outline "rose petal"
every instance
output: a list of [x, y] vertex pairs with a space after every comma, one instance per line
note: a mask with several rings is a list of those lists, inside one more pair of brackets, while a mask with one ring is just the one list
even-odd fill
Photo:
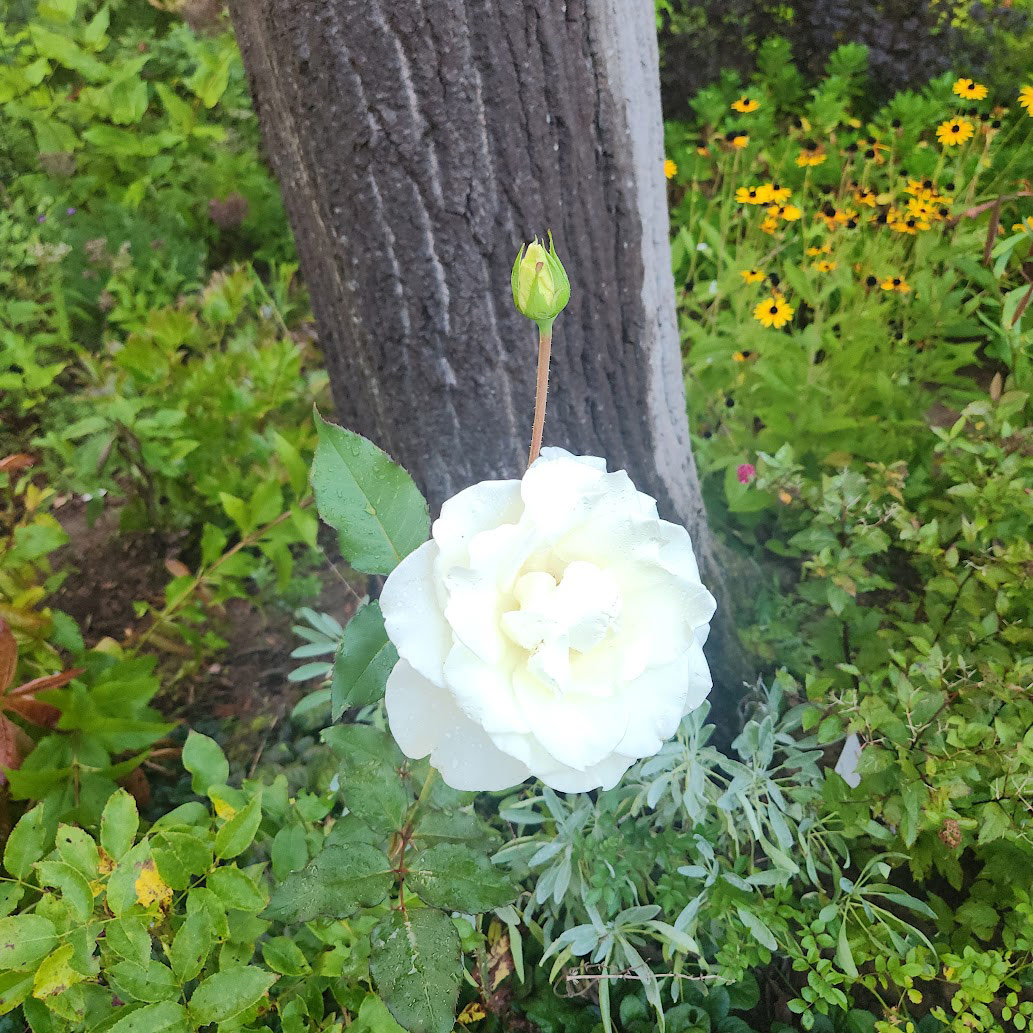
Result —
[[516, 705], [509, 675], [481, 658], [458, 641], [451, 650], [445, 664], [445, 676], [455, 702], [466, 716], [484, 728], [488, 733], [503, 732], [527, 733], [530, 729], [526, 717]]
[[449, 693], [424, 678], [404, 661], [400, 659], [388, 678], [385, 700], [391, 731], [403, 753], [416, 760], [431, 753], [430, 761], [448, 785], [460, 791], [497, 791], [520, 783], [530, 776], [528, 768], [515, 758], [502, 752], [479, 726], [468, 719], [457, 706]]
[[599, 763], [583, 771], [567, 768], [540, 774], [538, 778], [552, 789], [563, 792], [579, 793], [599, 789], [604, 791], [614, 788], [636, 759], [615, 753], [609, 756]]
[[380, 603], [388, 636], [402, 657], [424, 676], [439, 685], [443, 685], [442, 668], [451, 644], [451, 633], [438, 600], [438, 589], [433, 567], [438, 553], [438, 546], [431, 540], [423, 544], [403, 559], [386, 580], [380, 596]]
[[622, 696], [628, 715], [627, 730], [617, 749], [621, 754], [641, 758], [653, 755], [675, 733], [682, 718], [686, 712], [686, 702], [691, 688], [688, 656], [684, 656], [669, 664], [650, 668], [624, 688]]
[[626, 732], [628, 720], [624, 706], [617, 700], [571, 694], [556, 694], [519, 667], [513, 676], [515, 702], [531, 729], [535, 740], [561, 765], [582, 770], [599, 763], [616, 748]]
[[518, 521], [522, 510], [519, 480], [494, 480], [481, 482], [462, 490], [442, 505], [440, 513], [432, 528], [432, 536], [441, 551], [442, 563], [438, 570], [446, 569], [455, 564], [467, 565], [469, 543], [474, 536], [486, 530]]

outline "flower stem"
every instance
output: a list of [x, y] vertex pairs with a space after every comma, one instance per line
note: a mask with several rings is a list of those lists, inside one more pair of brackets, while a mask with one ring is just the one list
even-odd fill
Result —
[[546, 408], [551, 350], [551, 328], [540, 327], [534, 421], [528, 463], [528, 467], [538, 458], [542, 443]]

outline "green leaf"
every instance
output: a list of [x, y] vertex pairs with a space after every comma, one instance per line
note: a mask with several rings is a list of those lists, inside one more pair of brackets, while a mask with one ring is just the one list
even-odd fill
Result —
[[140, 875], [144, 864], [150, 856], [150, 843], [145, 839], [128, 850], [119, 861], [114, 871], [108, 879], [106, 899], [109, 908], [115, 916], [120, 916], [123, 912], [137, 903], [136, 882]]
[[268, 901], [267, 893], [249, 875], [234, 866], [219, 867], [210, 873], [206, 881], [207, 886], [218, 896], [227, 909], [237, 909], [257, 913], [265, 907]]
[[239, 855], [250, 846], [254, 839], [261, 821], [261, 794], [254, 797], [220, 828], [215, 838], [215, 853], [219, 859], [229, 859]]
[[31, 993], [33, 985], [33, 973], [5, 972], [0, 975], [0, 1015], [7, 1014], [23, 1002]]
[[75, 950], [73, 944], [66, 942], [51, 953], [40, 963], [33, 980], [33, 997], [44, 1000], [62, 993], [71, 986], [84, 980], [85, 976], [75, 970], [70, 963]]
[[342, 554], [354, 568], [366, 573], [388, 573], [407, 555], [427, 540], [430, 530], [428, 506], [409, 474], [372, 443], [359, 435], [326, 421], [316, 412], [316, 420], [319, 439], [311, 472], [311, 480], [320, 517], [339, 532]]
[[370, 971], [379, 992], [395, 1020], [410, 1033], [451, 1033], [454, 1024], [456, 1005], [462, 973], [460, 940], [452, 921], [439, 910], [423, 909], [392, 912], [378, 923], [371, 935]]
[[387, 636], [379, 603], [373, 601], [359, 609], [347, 625], [335, 657], [331, 687], [332, 720], [337, 721], [346, 709], [365, 706], [383, 699], [387, 679], [398, 659], [397, 651]]
[[169, 953], [169, 959], [173, 971], [180, 982], [185, 983], [197, 977], [203, 968], [213, 944], [213, 936], [212, 923], [208, 913], [202, 910], [197, 910], [187, 916], [174, 938]]
[[139, 817], [135, 799], [125, 789], [120, 789], [109, 798], [101, 817], [100, 842], [105, 852], [115, 860], [120, 860], [132, 845], [139, 827]]
[[62, 861], [47, 860], [39, 863], [37, 869], [41, 885], [55, 888], [60, 891], [61, 900], [66, 903], [77, 921], [83, 924], [93, 913], [93, 895], [89, 884], [81, 872]]
[[1009, 815], [998, 803], [992, 801], [984, 805], [981, 812], [981, 820], [978, 841], [980, 845], [990, 842], [1003, 836], [1008, 831], [1012, 824]]
[[160, 875], [169, 886], [177, 890], [187, 889], [192, 877], [204, 874], [212, 865], [212, 851], [207, 838], [200, 835], [195, 831], [185, 831], [172, 828], [162, 828], [151, 832], [151, 852]]
[[842, 970], [854, 979], [859, 975], [852, 953], [847, 932], [847, 924], [845, 920], [841, 924], [837, 943], [836, 960]]
[[277, 832], [270, 849], [270, 857], [273, 875], [278, 882], [282, 882], [292, 872], [304, 867], [309, 858], [305, 830], [299, 824], [280, 828]]
[[214, 739], [191, 730], [183, 748], [182, 756], [183, 766], [192, 774], [191, 785], [194, 792], [203, 796], [211, 785], [221, 785], [227, 782], [229, 775], [229, 764], [221, 748]]
[[475, 852], [463, 844], [441, 843], [421, 852], [408, 864], [409, 870], [406, 881], [428, 905], [450, 911], [459, 911], [469, 914], [479, 914], [512, 902], [519, 891], [500, 868], [496, 868], [484, 854]]
[[373, 907], [384, 900], [393, 882], [392, 865], [383, 852], [367, 844], [358, 843], [346, 845], [327, 845], [303, 870], [291, 873], [275, 890], [265, 916], [288, 923], [305, 922], [317, 917], [346, 918], [360, 907]]
[[279, 977], [252, 966], [231, 966], [210, 976], [200, 983], [190, 998], [189, 1007], [191, 1017], [197, 1025], [227, 1021], [258, 1002]]
[[408, 797], [397, 771], [402, 762], [401, 754], [388, 734], [364, 724], [331, 727], [323, 732], [322, 738], [342, 761], [341, 793], [349, 810], [375, 830], [387, 834], [401, 829], [408, 806]]
[[115, 954], [124, 960], [143, 965], [149, 960], [151, 953], [151, 940], [144, 917], [131, 917], [127, 916], [108, 923], [105, 928], [104, 944]]
[[93, 838], [81, 828], [63, 824], [58, 826], [55, 845], [63, 861], [75, 869], [87, 880], [96, 880], [99, 870], [99, 854], [97, 845]]
[[304, 954], [294, 941], [284, 935], [267, 940], [262, 946], [262, 956], [267, 966], [272, 970], [283, 975], [296, 977], [308, 974], [311, 969]]
[[47, 955], [55, 945], [57, 934], [53, 923], [43, 916], [32, 914], [20, 914], [0, 919], [0, 970], [19, 969], [30, 965]]
[[756, 940], [771, 951], [777, 950], [777, 942], [770, 930], [756, 915], [737, 905], [736, 911], [740, 919]]
[[172, 999], [179, 994], [179, 982], [167, 966], [158, 961], [149, 959], [143, 964], [127, 961], [118, 962], [110, 968], [109, 975], [119, 992], [120, 996], [150, 1003]]
[[188, 1029], [188, 1018], [186, 1010], [181, 1004], [170, 1000], [144, 1006], [121, 1018], [106, 1030], [106, 1033], [179, 1033]]
[[6, 869], [15, 878], [24, 879], [30, 871], [32, 864], [41, 858], [52, 840], [44, 815], [44, 808], [41, 802], [25, 813], [12, 830], [8, 838], [3, 856]]

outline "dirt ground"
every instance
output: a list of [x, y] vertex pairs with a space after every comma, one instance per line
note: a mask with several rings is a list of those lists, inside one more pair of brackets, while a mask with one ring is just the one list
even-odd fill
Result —
[[[225, 648], [199, 663], [189, 656], [163, 652], [160, 666], [163, 687], [153, 703], [167, 719], [210, 733], [220, 728], [220, 739], [233, 739], [239, 751], [246, 752], [252, 744], [256, 754], [301, 697], [315, 689], [316, 683], [289, 683], [286, 675], [301, 662], [291, 659], [288, 653], [302, 641], [290, 630], [294, 620], [289, 608], [268, 600], [234, 599], [213, 617], [213, 628], [227, 643]], [[137, 617], [133, 603], [145, 601], [160, 609], [164, 602], [164, 589], [171, 576], [165, 564], [169, 561], [189, 562], [185, 537], [118, 530], [118, 510], [112, 506], [91, 527], [86, 520], [84, 504], [71, 500], [55, 512], [71, 539], [67, 547], [52, 558], [56, 569], [72, 568], [67, 578], [50, 602], [76, 619], [89, 646], [107, 637], [123, 643], [147, 628], [151, 617]], [[323, 590], [306, 604], [332, 614], [343, 624], [354, 612], [363, 587], [353, 588], [328, 568], [320, 578]]]

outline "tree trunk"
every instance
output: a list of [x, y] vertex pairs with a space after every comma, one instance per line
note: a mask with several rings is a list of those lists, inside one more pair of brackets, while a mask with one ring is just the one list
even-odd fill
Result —
[[[658, 498], [661, 513], [688, 526], [710, 583], [720, 591], [723, 578], [707, 528], [689, 441], [669, 251], [654, 0], [230, 0], [270, 162], [280, 181], [315, 311], [340, 421], [375, 441], [410, 470], [434, 506], [461, 488], [480, 479], [521, 475], [532, 423], [536, 346], [535, 328], [514, 310], [509, 294], [510, 268], [520, 242], [551, 229], [573, 286], [571, 302], [556, 324], [545, 443], [606, 457], [611, 469], [626, 467], [638, 486]], [[744, 668], [726, 608], [708, 652], [719, 681], [739, 696]]]

